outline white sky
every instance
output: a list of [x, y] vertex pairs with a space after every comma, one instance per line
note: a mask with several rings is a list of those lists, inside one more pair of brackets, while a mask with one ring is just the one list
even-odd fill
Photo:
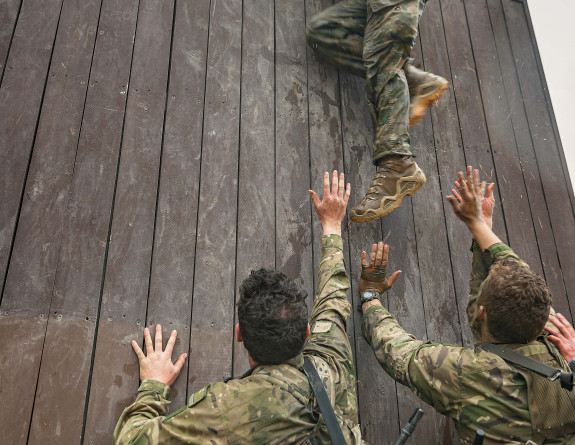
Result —
[[575, 15], [575, 0], [528, 0], [529, 7], [539, 49], [555, 115], [572, 182], [575, 177], [575, 29], [573, 22]]

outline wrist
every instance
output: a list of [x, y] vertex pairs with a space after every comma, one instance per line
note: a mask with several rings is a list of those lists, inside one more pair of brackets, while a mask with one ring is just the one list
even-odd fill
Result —
[[329, 222], [330, 223], [322, 223], [323, 235], [337, 235], [341, 236], [341, 222], [337, 223], [333, 223]]
[[383, 306], [379, 299], [376, 299], [362, 303], [362, 310], [364, 313], [371, 307], [375, 306], [379, 306], [383, 307]]

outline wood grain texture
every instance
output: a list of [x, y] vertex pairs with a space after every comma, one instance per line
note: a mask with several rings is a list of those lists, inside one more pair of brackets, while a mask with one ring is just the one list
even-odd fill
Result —
[[[167, 340], [171, 331], [176, 330], [178, 335], [173, 355], [174, 361], [181, 354], [189, 350], [196, 244], [196, 229], [200, 180], [200, 162], [202, 155], [202, 138], [209, 13], [209, 1], [195, 2], [190, 0], [176, 2], [176, 7], [163, 145], [153, 258], [147, 316], [147, 324], [150, 328], [161, 322], [163, 329], [163, 338]], [[188, 359], [174, 385], [176, 393], [171, 395], [173, 405], [176, 410], [185, 403], [187, 391], [187, 374], [189, 361]]]
[[[114, 206], [104, 284], [91, 381], [84, 439], [85, 443], [111, 442], [113, 428], [126, 402], [132, 400], [138, 385], [137, 359], [130, 345], [132, 339], [142, 340], [142, 329], [145, 323], [154, 229], [154, 223], [166, 95], [173, 13], [173, 2], [157, 2], [149, 0], [139, 4], [138, 26], [135, 37], [135, 44], [126, 109], [126, 114]], [[136, 370], [127, 374], [126, 369]]]
[[218, 381], [231, 375], [233, 344], [236, 236], [240, 103], [242, 4], [233, 0], [212, 2], [207, 59], [207, 71], [204, 119], [200, 192], [195, 271], [190, 355], [192, 359], [189, 366], [189, 392], [195, 392], [213, 381]]
[[516, 71], [515, 63], [501, 4], [499, 0], [488, 0], [489, 14], [493, 31], [507, 99], [516, 140], [518, 152], [529, 201], [545, 278], [553, 294], [553, 303], [556, 310], [564, 312], [566, 316], [570, 314], [569, 305], [562, 273], [557, 254], [556, 242], [552, 228], [549, 214], [540, 178], [540, 174], [534, 149], [520, 86]]
[[[355, 351], [356, 362], [361, 364], [357, 369], [359, 411], [362, 436], [365, 440], [376, 442], [381, 438], [394, 437], [399, 428], [396, 392], [396, 384], [381, 368], [371, 348], [364, 338], [361, 329], [361, 317], [357, 316], [354, 323]], [[372, 162], [372, 151], [373, 133], [365, 93], [365, 81], [349, 74], [340, 72], [342, 132], [345, 155], [345, 168], [347, 179], [353, 186], [348, 208], [360, 202], [375, 174], [375, 169]], [[360, 224], [352, 223], [348, 226], [350, 241], [349, 254], [350, 260], [348, 268], [351, 281], [351, 295], [352, 309], [356, 311], [360, 301], [358, 282], [361, 272], [360, 258], [363, 250], [369, 251], [371, 244], [383, 238], [380, 220], [373, 222]]]
[[38, 7], [31, 1], [26, 2], [22, 7], [17, 26], [15, 30], [11, 48], [11, 54], [8, 58], [0, 92], [0, 132], [3, 136], [0, 140], [0, 149], [3, 161], [0, 165], [0, 227], [0, 274], [3, 284], [5, 283], [7, 267], [26, 179], [28, 166], [33, 145], [45, 87], [61, 9], [61, 0], [48, 0]]
[[560, 158], [558, 152], [559, 148], [554, 138], [554, 134], [542, 84], [539, 75], [534, 50], [530, 38], [523, 5], [502, 3], [504, 16], [507, 24], [509, 38], [515, 62], [515, 69], [519, 83], [532, 142], [540, 174], [539, 178], [544, 192], [551, 224], [556, 242], [556, 247], [564, 282], [570, 300], [571, 316], [574, 312], [572, 297], [575, 293], [575, 270], [573, 266], [575, 254], [572, 243], [575, 238], [575, 227], [569, 194]]
[[0, 0], [0, 87], [4, 71], [6, 62], [8, 55], [12, 38], [18, 17], [22, 0]]
[[310, 309], [313, 303], [313, 288], [311, 215], [312, 210], [308, 192], [310, 188], [308, 114], [306, 53], [307, 49], [305, 39], [305, 14], [304, 3], [287, 0], [276, 0], [275, 5], [275, 43], [276, 111], [275, 115], [276, 140], [276, 268], [294, 280], [308, 292], [307, 304]]
[[[451, 191], [457, 172], [463, 170], [466, 165], [458, 114], [458, 106], [455, 101], [452, 82], [436, 105], [430, 112], [435, 146], [435, 152], [439, 182], [439, 189], [442, 196], [443, 210], [449, 245], [450, 265], [447, 264], [447, 258], [443, 259], [443, 269], [447, 270], [451, 266], [459, 316], [459, 320], [466, 320], [465, 308], [468, 300], [469, 290], [469, 276], [471, 261], [471, 256], [469, 249], [471, 238], [465, 226], [453, 213], [450, 204], [444, 199]], [[450, 59], [443, 31], [443, 24], [439, 2], [429, 2], [420, 23], [420, 30], [421, 52], [425, 69], [442, 76], [451, 82], [450, 67]], [[472, 345], [472, 338], [470, 329], [466, 327], [462, 329], [463, 344], [467, 346]]]
[[[76, 442], [82, 433], [87, 388], [91, 370], [92, 353], [100, 299], [110, 219], [122, 132], [138, 5], [137, 1], [104, 0], [100, 16], [85, 107], [65, 216], [62, 224], [61, 243], [44, 348], [45, 352], [39, 377], [29, 442], [40, 443], [48, 439], [68, 443]], [[63, 340], [72, 344], [63, 349]], [[61, 397], [62, 388], [66, 388], [66, 397]], [[108, 64], [111, 59], [119, 61], [112, 65]]]
[[[275, 119], [274, 19], [274, 3], [267, 0], [244, 2], [242, 40], [241, 113], [238, 197], [235, 297], [236, 305], [239, 300], [238, 290], [242, 282], [252, 270], [257, 270], [262, 267], [275, 269], [275, 135], [274, 131]], [[242, 343], [234, 342], [233, 376], [239, 376], [249, 369], [248, 354]]]
[[528, 196], [517, 150], [510, 112], [502, 77], [495, 41], [486, 3], [480, 2], [465, 2], [466, 15], [472, 19], [468, 20], [470, 36], [475, 62], [491, 149], [492, 156], [495, 162], [496, 180], [501, 199], [505, 204], [504, 208], [509, 244], [522, 259], [526, 261], [535, 272], [542, 273], [543, 269], [539, 253]]
[[[100, 6], [100, 0], [80, 1], [69, 0], [65, 5], [60, 22], [36, 135], [19, 221], [20, 225], [15, 238], [9, 271], [7, 275], [2, 302], [3, 314], [24, 318], [33, 318], [49, 313], [62, 236], [61, 229], [65, 216], [82, 118]], [[34, 321], [35, 327], [30, 331], [31, 337], [20, 337], [17, 341], [24, 345], [20, 354], [9, 355], [4, 370], [18, 375], [24, 367], [31, 366], [36, 375], [25, 381], [23, 375], [19, 378], [22, 389], [15, 400], [5, 399], [7, 405], [17, 407], [11, 412], [15, 417], [6, 421], [18, 423], [18, 428], [13, 428], [6, 439], [12, 443], [20, 443], [24, 427], [27, 436], [34, 401], [39, 369], [43, 355], [44, 339], [37, 335], [38, 324]], [[1, 355], [7, 353], [2, 349], [17, 340], [10, 335], [5, 337], [0, 347]], [[45, 330], [48, 317], [44, 316], [41, 320]], [[25, 356], [34, 357], [32, 365]]]

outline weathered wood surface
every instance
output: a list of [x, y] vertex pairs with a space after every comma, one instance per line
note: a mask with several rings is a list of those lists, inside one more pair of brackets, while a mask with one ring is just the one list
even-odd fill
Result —
[[[0, 425], [5, 443], [108, 443], [121, 410], [133, 400], [138, 383], [138, 366], [129, 341], [142, 339], [142, 328], [162, 323], [165, 338], [173, 328], [179, 332], [175, 353], [191, 353], [173, 390], [174, 407], [183, 404], [190, 393], [212, 381], [243, 373], [249, 367], [245, 350], [234, 341], [235, 307], [241, 282], [251, 269], [275, 266], [307, 289], [311, 306], [320, 252], [321, 230], [306, 190], [320, 191], [323, 171], [343, 170], [352, 186], [351, 207], [360, 201], [376, 171], [371, 162], [372, 131], [362, 80], [317, 61], [304, 39], [306, 21], [332, 0], [277, 1], [0, 0], [0, 304]], [[383, 372], [361, 332], [361, 316], [357, 311], [360, 252], [389, 234], [390, 268], [404, 271], [385, 301], [403, 326], [419, 338], [471, 345], [466, 313], [471, 240], [445, 200], [457, 172], [469, 162], [482, 170], [484, 179], [497, 182], [496, 231], [550, 283], [557, 309], [570, 318], [575, 305], [575, 222], [572, 190], [525, 6], [506, 0], [436, 0], [426, 6], [414, 55], [417, 63], [451, 81], [441, 101], [411, 133], [413, 150], [428, 179], [424, 188], [381, 222], [344, 225], [344, 249], [351, 280], [350, 298], [354, 308], [348, 327], [356, 364], [362, 432], [371, 443], [390, 443], [416, 406], [427, 411], [411, 443], [459, 443], [451, 421], [433, 411]]]

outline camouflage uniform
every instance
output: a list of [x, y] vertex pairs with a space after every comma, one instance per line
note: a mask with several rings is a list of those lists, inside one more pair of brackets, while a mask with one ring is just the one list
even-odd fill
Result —
[[409, 110], [410, 98], [407, 81], [402, 67], [409, 58], [416, 39], [419, 20], [427, 0], [343, 0], [313, 17], [307, 26], [306, 37], [309, 44], [320, 58], [335, 65], [339, 68], [365, 78], [367, 96], [375, 135], [374, 142], [373, 160], [376, 165], [380, 159], [393, 154], [404, 155], [411, 155], [409, 131]]
[[[453, 419], [463, 443], [472, 443], [476, 429], [483, 429], [486, 434], [485, 444], [495, 443], [524, 444], [529, 440], [535, 440], [538, 445], [544, 441], [534, 436], [531, 419], [536, 415], [530, 407], [532, 402], [528, 393], [533, 387], [521, 373], [511, 367], [501, 358], [480, 348], [482, 342], [480, 332], [474, 319], [476, 303], [483, 282], [487, 276], [491, 265], [504, 258], [514, 259], [526, 266], [509, 247], [501, 243], [495, 244], [483, 253], [474, 241], [469, 303], [467, 309], [468, 320], [473, 329], [475, 349], [421, 341], [404, 331], [386, 309], [380, 306], [372, 306], [364, 313], [362, 325], [364, 335], [373, 348], [378, 360], [387, 373], [397, 381], [409, 387], [417, 396], [443, 414]], [[566, 363], [555, 348], [542, 336], [535, 341], [521, 345], [504, 345], [533, 358], [542, 358], [546, 363], [556, 367], [560, 366], [567, 370]], [[545, 411], [552, 417], [557, 417], [558, 398], [568, 397], [567, 391], [541, 377], [554, 393]], [[575, 433], [558, 440], [547, 440], [544, 444], [575, 443]], [[572, 416], [575, 412], [567, 400]], [[548, 345], [553, 351], [553, 357], [549, 353]]]
[[209, 385], [191, 396], [188, 405], [164, 418], [169, 406], [169, 387], [159, 382], [147, 380], [141, 383], [135, 403], [125, 409], [114, 431], [116, 444], [148, 444], [180, 442], [199, 444], [244, 444], [309, 443], [310, 433], [320, 443], [330, 443], [329, 436], [303, 370], [304, 355], [310, 357], [323, 381], [347, 443], [357, 444], [361, 443], [358, 417], [355, 374], [351, 349], [346, 332], [346, 321], [350, 314], [350, 306], [346, 294], [349, 284], [343, 260], [342, 241], [341, 236], [332, 235], [322, 237], [322, 255], [318, 276], [319, 284], [311, 317], [311, 334], [301, 353], [280, 365], [256, 366], [241, 378]]

